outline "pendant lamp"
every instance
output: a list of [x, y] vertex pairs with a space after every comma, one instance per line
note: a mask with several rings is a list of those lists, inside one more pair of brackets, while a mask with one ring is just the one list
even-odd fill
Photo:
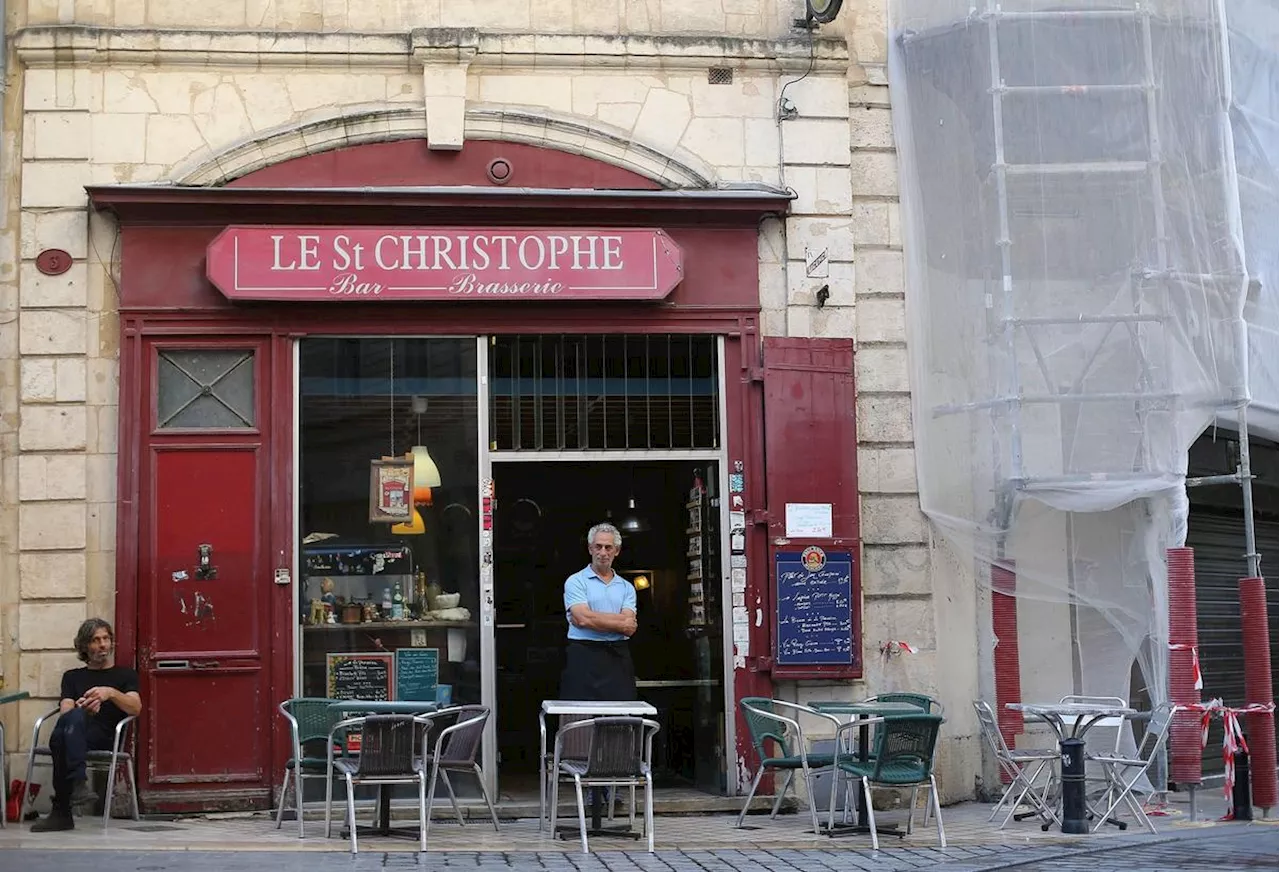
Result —
[[634, 467], [631, 467], [631, 480], [630, 495], [627, 513], [620, 523], [620, 529], [624, 532], [633, 534], [646, 532], [651, 528], [645, 516], [637, 512], [634, 494]]
[[411, 452], [414, 463], [413, 478], [414, 502], [429, 504], [431, 499], [430, 489], [440, 486], [442, 482], [438, 468], [421, 438], [421, 415], [427, 411], [427, 397], [414, 396], [412, 400], [412, 408], [417, 417], [418, 443], [412, 447]]
[[646, 532], [651, 528], [645, 517], [637, 513], [635, 500], [633, 496], [629, 501], [628, 513], [619, 524], [621, 531], [634, 534]]
[[419, 535], [425, 533], [425, 526], [423, 518], [421, 514], [415, 506], [412, 515], [412, 520], [408, 523], [399, 523], [392, 526], [391, 533], [398, 535]]

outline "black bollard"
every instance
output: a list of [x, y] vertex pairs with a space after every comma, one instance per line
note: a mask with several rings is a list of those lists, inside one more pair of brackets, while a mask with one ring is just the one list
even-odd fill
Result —
[[1232, 816], [1234, 820], [1251, 821], [1252, 817], [1251, 788], [1249, 762], [1249, 756], [1247, 751], [1241, 750], [1234, 753], [1235, 779], [1232, 794]]
[[1085, 742], [1078, 738], [1065, 738], [1060, 741], [1062, 784], [1062, 832], [1070, 834], [1087, 834], [1089, 830], [1087, 815], [1086, 790]]

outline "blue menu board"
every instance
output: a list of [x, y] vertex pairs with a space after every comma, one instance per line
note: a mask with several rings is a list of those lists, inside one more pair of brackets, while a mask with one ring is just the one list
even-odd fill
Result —
[[775, 559], [777, 600], [775, 618], [776, 662], [781, 665], [800, 666], [835, 665], [851, 665], [853, 661], [852, 555], [848, 552], [829, 553], [817, 548], [807, 548], [796, 552], [776, 552]]
[[395, 651], [395, 683], [396, 689], [395, 700], [400, 701], [432, 701], [437, 699], [437, 692], [439, 661], [439, 650], [435, 648], [400, 648]]

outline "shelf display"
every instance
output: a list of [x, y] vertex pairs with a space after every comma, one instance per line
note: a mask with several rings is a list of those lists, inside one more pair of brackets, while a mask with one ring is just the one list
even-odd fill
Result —
[[[479, 639], [468, 639], [479, 631], [470, 609], [460, 606], [461, 594], [446, 592], [420, 568], [415, 570], [413, 551], [406, 545], [326, 545], [303, 548], [305, 573], [300, 598], [300, 620], [303, 626], [303, 679], [305, 695], [333, 695], [333, 664], [377, 660], [382, 653], [398, 664], [410, 662], [407, 658], [431, 656], [435, 672], [450, 678], [464, 663], [469, 647], [474, 658]], [[396, 679], [387, 692], [395, 699], [407, 684]]]

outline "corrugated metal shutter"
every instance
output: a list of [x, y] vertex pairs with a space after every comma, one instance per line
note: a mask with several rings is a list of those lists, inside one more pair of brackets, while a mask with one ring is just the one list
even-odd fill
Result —
[[[1243, 515], [1194, 505], [1189, 520], [1187, 545], [1195, 549], [1199, 654], [1204, 682], [1202, 700], [1220, 697], [1230, 706], [1244, 703], [1244, 666], [1238, 588], [1238, 581], [1247, 571], [1243, 554], [1244, 532]], [[1274, 519], [1257, 518], [1255, 533], [1268, 595], [1273, 675], [1277, 657], [1277, 572], [1280, 529]], [[1204, 773], [1216, 773], [1222, 770], [1222, 729], [1220, 720], [1215, 719], [1212, 723], [1204, 755]]]

